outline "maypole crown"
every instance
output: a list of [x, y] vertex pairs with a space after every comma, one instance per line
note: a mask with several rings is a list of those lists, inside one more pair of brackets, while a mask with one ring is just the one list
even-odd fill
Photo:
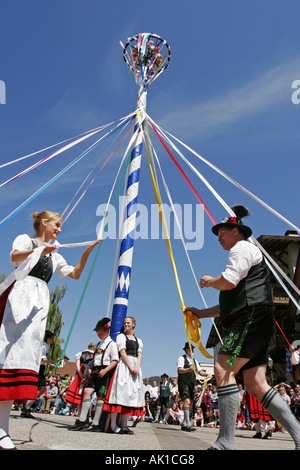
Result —
[[141, 33], [128, 39], [124, 47], [123, 54], [124, 61], [132, 73], [139, 88], [147, 90], [151, 83], [166, 69], [169, 64], [171, 56], [170, 48], [166, 41], [161, 38], [157, 35], [152, 33]]

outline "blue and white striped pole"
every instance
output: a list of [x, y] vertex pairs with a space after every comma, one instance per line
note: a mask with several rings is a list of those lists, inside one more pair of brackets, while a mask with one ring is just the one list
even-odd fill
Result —
[[[132, 265], [136, 223], [137, 202], [138, 197], [143, 139], [141, 128], [144, 124], [147, 99], [147, 90], [149, 86], [168, 65], [170, 58], [170, 49], [166, 42], [156, 35], [149, 33], [143, 33], [129, 39], [124, 49], [123, 57], [126, 63], [133, 74], [136, 82], [139, 88], [137, 105], [139, 113], [136, 118], [134, 131], [137, 135], [131, 154], [125, 205], [126, 214], [122, 230], [118, 269], [117, 275], [111, 326], [111, 336], [114, 341], [122, 329], [127, 312]], [[163, 61], [160, 51], [162, 47], [167, 48], [167, 60]], [[131, 53], [128, 54], [127, 48], [131, 48]]]
[[[111, 331], [110, 335], [114, 341], [121, 330], [127, 313], [133, 254], [136, 223], [136, 215], [140, 175], [141, 161], [143, 142], [138, 116], [135, 121], [134, 132], [138, 131], [135, 144], [132, 150], [127, 185], [126, 199], [125, 203], [126, 217], [123, 224], [118, 268], [114, 301], [112, 316]], [[139, 98], [143, 104], [146, 109], [146, 92], [143, 92]], [[141, 109], [140, 116], [141, 124], [144, 122], [145, 116]]]

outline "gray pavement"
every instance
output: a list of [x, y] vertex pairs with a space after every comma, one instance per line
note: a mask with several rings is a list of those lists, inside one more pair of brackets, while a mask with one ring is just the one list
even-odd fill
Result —
[[[67, 430], [75, 421], [75, 417], [70, 416], [43, 414], [34, 413], [35, 419], [21, 418], [20, 412], [12, 411], [10, 419], [10, 434], [18, 450], [31, 451], [88, 450], [116, 451], [115, 455], [122, 455], [122, 451], [132, 452], [141, 451], [170, 451], [181, 454], [187, 451], [205, 451], [215, 440], [219, 429], [204, 428], [198, 427], [195, 432], [189, 433], [182, 431], [179, 426], [141, 422], [133, 429], [135, 435], [118, 435], [110, 433], [96, 433]], [[235, 434], [236, 450], [294, 450], [294, 444], [289, 434], [280, 432], [274, 433], [270, 439], [253, 439], [254, 431], [241, 431], [237, 430]], [[129, 420], [129, 427], [133, 424]]]

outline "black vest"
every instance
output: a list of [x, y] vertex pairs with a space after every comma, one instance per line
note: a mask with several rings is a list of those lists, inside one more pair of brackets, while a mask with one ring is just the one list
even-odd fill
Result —
[[[193, 383], [195, 386], [197, 382], [196, 377], [194, 370], [193, 371], [183, 374], [178, 374], [178, 384], [184, 383], [185, 384], [189, 384]], [[184, 359], [184, 367], [185, 369], [191, 366], [188, 360], [186, 355], [183, 355]], [[196, 371], [196, 366], [195, 359], [193, 359], [194, 365]]]
[[128, 356], [132, 356], [137, 357], [138, 353], [138, 350], [139, 346], [137, 338], [135, 337], [133, 340], [128, 338], [127, 335], [124, 334], [126, 338], [126, 353]]
[[[41, 256], [36, 264], [33, 268], [29, 273], [28, 275], [38, 278], [46, 282], [47, 283], [49, 282], [52, 276], [53, 272], [53, 266], [51, 254], [48, 256]], [[38, 245], [34, 242], [36, 241], [32, 240], [33, 249], [37, 247]]]
[[92, 360], [94, 356], [94, 352], [87, 350], [83, 352], [82, 353], [80, 359], [80, 364], [87, 364], [92, 361]]
[[246, 277], [239, 282], [235, 288], [231, 290], [221, 291], [219, 296], [220, 312], [220, 317], [222, 318], [247, 306], [264, 305], [273, 305], [271, 289], [269, 285], [267, 265], [263, 259], [259, 264], [251, 267]]

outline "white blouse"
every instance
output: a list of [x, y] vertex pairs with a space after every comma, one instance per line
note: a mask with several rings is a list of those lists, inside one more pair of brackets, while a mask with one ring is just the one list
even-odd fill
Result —
[[[126, 349], [126, 336], [122, 333], [123, 334], [119, 334], [116, 339], [116, 343], [118, 348], [118, 351], [122, 351], [120, 350]], [[140, 338], [136, 338], [138, 341], [138, 352], [142, 352], [143, 346], [142, 340]]]
[[[61, 280], [67, 276], [73, 271], [74, 267], [67, 264], [66, 260], [57, 252], [53, 252], [51, 256], [53, 264], [53, 272], [56, 270]], [[12, 249], [10, 255], [10, 264], [16, 267], [20, 267], [21, 263], [16, 263], [12, 261], [12, 255], [15, 250], [23, 251], [27, 251], [32, 249], [32, 240], [26, 233], [21, 235], [17, 236], [12, 245]], [[40, 247], [33, 249], [36, 250]]]

